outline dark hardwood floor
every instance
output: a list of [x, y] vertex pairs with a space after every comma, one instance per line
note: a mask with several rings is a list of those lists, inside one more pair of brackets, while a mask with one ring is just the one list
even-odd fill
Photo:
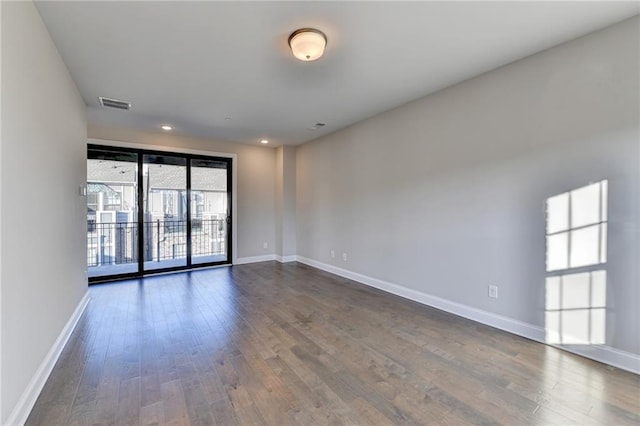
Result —
[[361, 425], [406, 424], [640, 424], [640, 376], [628, 373], [337, 277], [300, 264], [261, 263], [146, 278], [90, 287], [91, 300], [28, 419], [27, 425], [141, 424], [210, 425], [253, 424], [288, 425], [354, 424]]

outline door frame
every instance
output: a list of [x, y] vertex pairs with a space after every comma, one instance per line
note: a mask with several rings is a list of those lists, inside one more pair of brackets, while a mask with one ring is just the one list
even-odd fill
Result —
[[[145, 154], [170, 155], [186, 158], [189, 166], [192, 159], [203, 159], [208, 160], [215, 159], [227, 162], [227, 187], [230, 188], [228, 206], [230, 210], [231, 221], [228, 226], [227, 261], [198, 264], [192, 265], [190, 261], [184, 266], [164, 268], [145, 271], [141, 264], [142, 256], [141, 245], [143, 240], [142, 232], [139, 232], [138, 245], [138, 271], [133, 273], [117, 274], [88, 278], [89, 284], [122, 279], [134, 278], [149, 275], [202, 268], [231, 265], [237, 263], [237, 204], [237, 155], [235, 154], [177, 148], [108, 140], [88, 138], [87, 149], [101, 149], [135, 153], [139, 155], [138, 164], [139, 166]], [[142, 168], [138, 166], [138, 227], [145, 213], [140, 208], [142, 202], [140, 198], [143, 185], [141, 180]], [[190, 191], [188, 187], [187, 192], [190, 200]], [[187, 167], [187, 173], [190, 173], [190, 167]]]

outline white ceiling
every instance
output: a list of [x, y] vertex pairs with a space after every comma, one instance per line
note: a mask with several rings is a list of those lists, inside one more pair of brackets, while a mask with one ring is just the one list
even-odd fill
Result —
[[[88, 107], [88, 122], [157, 132], [161, 123], [171, 123], [180, 134], [255, 144], [267, 137], [274, 145], [303, 143], [479, 74], [638, 14], [639, 2], [291, 2], [163, 2], [84, 2], [37, 2], [37, 6]], [[300, 27], [314, 27], [325, 32], [329, 41], [325, 55], [318, 61], [306, 63], [296, 60], [288, 50], [287, 39], [291, 32]], [[134, 105], [129, 112], [100, 108], [98, 95], [129, 101]], [[308, 130], [316, 122], [328, 123], [322, 130]]]

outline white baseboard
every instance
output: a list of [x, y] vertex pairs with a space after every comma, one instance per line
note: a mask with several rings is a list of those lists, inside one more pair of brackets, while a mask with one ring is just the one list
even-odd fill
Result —
[[249, 257], [237, 258], [234, 264], [237, 265], [245, 264], [262, 262], [275, 260], [281, 263], [293, 262], [297, 260], [297, 256], [293, 255], [289, 256], [283, 256], [272, 254], [266, 255]]
[[23, 425], [26, 421], [35, 403], [58, 359], [78, 322], [90, 299], [87, 291], [79, 303], [41, 364], [34, 375], [9, 416], [6, 423], [8, 425]]
[[640, 375], [640, 356], [630, 353], [605, 345], [593, 345], [589, 346], [585, 345], [581, 346], [577, 345], [550, 345], [560, 349], [597, 361]]
[[[545, 331], [543, 327], [526, 323], [507, 317], [451, 301], [361, 274], [300, 256], [296, 256], [296, 261], [381, 290], [432, 307], [505, 331], [540, 342], [545, 344]], [[640, 356], [613, 348], [605, 345], [589, 346], [553, 346], [633, 373], [640, 374]]]
[[255, 256], [251, 257], [247, 257], [237, 258], [234, 264], [237, 265], [253, 263], [276, 260], [276, 256], [273, 254], [268, 254], [270, 255]]
[[296, 255], [284, 256], [276, 255], [275, 257], [278, 262], [283, 263], [293, 262], [297, 260], [297, 256]]

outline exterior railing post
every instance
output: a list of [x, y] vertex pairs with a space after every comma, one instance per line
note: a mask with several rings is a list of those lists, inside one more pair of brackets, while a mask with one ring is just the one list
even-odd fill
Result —
[[160, 262], [160, 221], [161, 220], [157, 219], [157, 239], [156, 237], [157, 244], [156, 242], [157, 250], [157, 262]]

